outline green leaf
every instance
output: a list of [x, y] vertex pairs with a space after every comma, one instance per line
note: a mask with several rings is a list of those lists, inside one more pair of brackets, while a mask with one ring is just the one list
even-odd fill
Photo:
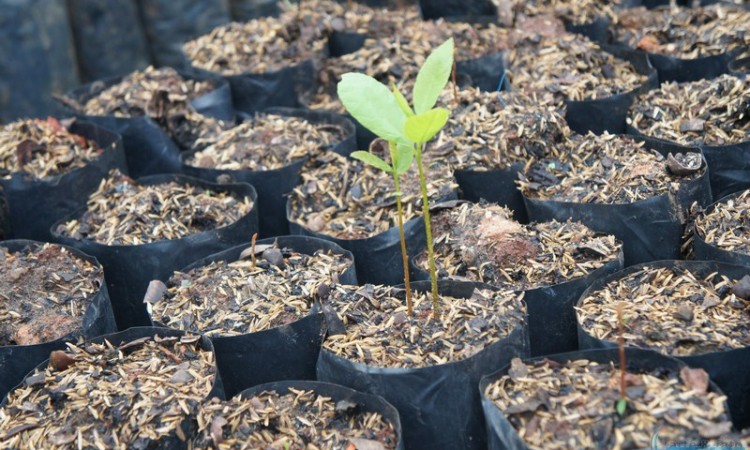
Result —
[[413, 160], [414, 156], [414, 149], [413, 145], [409, 143], [400, 142], [397, 144], [396, 171], [397, 175], [401, 175], [408, 172]]
[[383, 160], [377, 156], [373, 154], [366, 151], [356, 151], [351, 154], [352, 158], [359, 160], [363, 162], [386, 172], [392, 172], [393, 168], [387, 163]]
[[627, 406], [627, 400], [623, 399], [619, 399], [616, 403], [616, 411], [619, 416], [623, 416], [625, 413]]
[[391, 89], [399, 105], [402, 110], [406, 115], [408, 117], [414, 116], [414, 113], [409, 105], [408, 101], [395, 84], [396, 83], [391, 83]]
[[406, 118], [405, 114], [401, 109], [395, 96], [387, 87], [371, 77], [357, 73], [347, 73], [342, 76], [342, 80], [337, 84], [337, 92], [340, 99], [347, 110], [360, 124], [378, 136], [387, 140], [397, 140], [403, 137], [403, 124]]
[[431, 109], [435, 105], [440, 94], [446, 85], [450, 77], [453, 65], [454, 44], [451, 37], [429, 55], [420, 69], [413, 90], [413, 95], [414, 109], [417, 114], [423, 113]]
[[408, 118], [404, 125], [404, 131], [407, 137], [414, 142], [419, 143], [423, 143], [428, 141], [434, 137], [446, 124], [451, 113], [446, 108], [435, 108], [423, 113]]

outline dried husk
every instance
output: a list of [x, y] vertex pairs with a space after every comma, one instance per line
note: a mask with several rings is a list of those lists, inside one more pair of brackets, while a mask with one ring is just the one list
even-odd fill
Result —
[[89, 198], [86, 211], [79, 217], [60, 224], [57, 231], [62, 235], [81, 240], [86, 239], [107, 245], [138, 245], [168, 239], [177, 239], [196, 233], [229, 225], [248, 213], [254, 207], [250, 197], [237, 198], [234, 194], [208, 190], [198, 186], [173, 182], [154, 185], [141, 185], [114, 169]]
[[4, 179], [9, 179], [15, 174], [20, 174], [35, 179], [43, 179], [63, 174], [84, 166], [89, 162], [97, 158], [102, 152], [96, 143], [69, 131], [68, 127], [54, 118], [50, 117], [45, 120], [37, 119], [24, 119], [12, 122], [0, 128], [0, 176]]
[[695, 230], [699, 237], [710, 245], [725, 251], [739, 253], [750, 256], [750, 216], [748, 212], [750, 208], [750, 190], [745, 190], [736, 196], [719, 202], [708, 212], [700, 215], [695, 219]]

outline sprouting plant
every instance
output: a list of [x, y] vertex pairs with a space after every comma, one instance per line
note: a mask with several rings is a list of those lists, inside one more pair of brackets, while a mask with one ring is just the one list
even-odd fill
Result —
[[433, 241], [432, 237], [426, 179], [422, 161], [422, 154], [425, 144], [435, 136], [445, 125], [450, 115], [449, 110], [434, 107], [452, 72], [454, 47], [453, 39], [449, 39], [430, 54], [419, 71], [412, 93], [413, 107], [394, 84], [391, 90], [373, 78], [363, 74], [353, 73], [344, 74], [337, 87], [338, 96], [349, 113], [367, 129], [388, 142], [391, 159], [390, 165], [377, 156], [367, 152], [354, 152], [352, 156], [393, 175], [397, 203], [404, 269], [407, 288], [407, 307], [411, 316], [412, 312], [408, 280], [408, 260], [404, 235], [399, 177], [407, 172], [413, 159], [417, 160], [430, 271], [433, 313], [434, 318], [439, 318], [439, 299], [437, 289], [437, 274], [435, 266]]
[[620, 365], [620, 397], [616, 403], [615, 408], [618, 415], [622, 416], [625, 414], [627, 407], [626, 382], [626, 356], [624, 344], [624, 331], [625, 321], [623, 313], [624, 302], [620, 302], [617, 306], [618, 339], [618, 346]]

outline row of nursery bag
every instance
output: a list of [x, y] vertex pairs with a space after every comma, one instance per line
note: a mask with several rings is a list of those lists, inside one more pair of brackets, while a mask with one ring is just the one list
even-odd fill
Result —
[[[340, 433], [357, 447], [374, 444], [353, 439], [381, 440], [382, 448], [397, 448], [402, 438], [406, 448], [525, 448], [552, 448], [571, 442], [627, 442], [642, 446], [658, 429], [662, 440], [727, 439], [747, 424], [748, 385], [747, 342], [746, 318], [750, 293], [750, 268], [721, 263], [669, 261], [640, 265], [599, 278], [577, 299], [573, 325], [583, 349], [612, 346], [619, 339], [630, 347], [623, 353], [614, 349], [562, 354], [529, 360], [534, 338], [533, 293], [466, 281], [442, 281], [437, 299], [433, 299], [427, 282], [411, 283], [412, 290], [383, 286], [354, 286], [351, 255], [335, 245], [307, 238], [292, 237], [251, 243], [208, 257], [172, 275], [166, 283], [152, 281], [146, 297], [152, 322], [165, 328], [136, 328], [114, 335], [90, 339], [54, 352], [9, 395], [3, 405], [3, 440], [16, 445], [40, 445], [46, 438], [61, 443], [91, 432], [90, 439], [139, 445], [163, 438], [169, 447], [184, 448], [197, 432], [208, 446], [235, 439], [269, 439], [262, 414], [273, 414], [274, 420], [292, 420], [287, 405], [316, 403], [316, 419], [294, 420], [299, 434], [338, 418], [365, 428], [356, 434]], [[401, 428], [394, 410], [384, 402], [334, 387], [320, 393], [336, 402], [330, 406], [305, 391], [316, 388], [310, 383], [283, 383], [255, 386], [270, 381], [317, 378], [379, 396], [399, 410]], [[280, 389], [282, 396], [290, 387], [296, 399], [281, 400], [274, 397], [249, 400], [250, 394]], [[138, 378], [141, 401], [130, 401], [125, 387]], [[372, 416], [364, 423], [350, 414], [380, 412], [391, 427]], [[38, 245], [36, 258], [51, 259], [52, 244]], [[110, 420], [121, 425], [97, 435], [97, 423]], [[587, 406], [584, 421], [568, 408]], [[151, 418], [134, 428], [130, 417]], [[241, 396], [226, 403], [207, 397], [229, 398], [242, 391]], [[407, 309], [409, 294], [413, 310]]]

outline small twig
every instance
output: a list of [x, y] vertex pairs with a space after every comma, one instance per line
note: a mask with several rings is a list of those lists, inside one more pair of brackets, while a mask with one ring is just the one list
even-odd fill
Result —
[[251, 239], [251, 260], [253, 268], [256, 268], [256, 241], [258, 236], [258, 232], [254, 233]]
[[626, 357], [624, 343], [624, 323], [623, 312], [624, 302], [620, 302], [617, 306], [618, 338], [618, 345], [620, 364], [620, 398], [616, 409], [619, 414], [623, 415], [627, 404], [626, 385]]

